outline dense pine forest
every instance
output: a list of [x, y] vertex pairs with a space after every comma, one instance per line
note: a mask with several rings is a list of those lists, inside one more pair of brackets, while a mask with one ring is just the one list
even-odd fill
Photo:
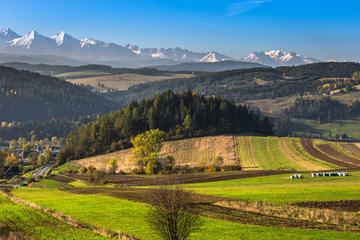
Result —
[[113, 103], [100, 96], [94, 94], [86, 89], [69, 83], [59, 79], [26, 71], [20, 71], [12, 68], [4, 67], [0, 67], [0, 121], [25, 121], [46, 120], [54, 118], [62, 118], [103, 113], [110, 111], [114, 107]]
[[77, 159], [94, 155], [122, 149], [130, 147], [130, 138], [149, 129], [161, 129], [167, 133], [167, 139], [191, 137], [208, 135], [232, 133], [240, 133], [249, 132], [268, 135], [272, 135], [272, 127], [267, 118], [262, 118], [257, 114], [243, 106], [238, 106], [229, 101], [215, 97], [205, 97], [190, 91], [181, 94], [177, 94], [171, 91], [168, 91], [161, 94], [157, 94], [154, 98], [137, 102], [133, 102], [128, 106], [122, 109], [100, 117], [95, 121], [82, 126], [67, 136], [65, 145], [59, 157], [61, 162], [71, 159]]

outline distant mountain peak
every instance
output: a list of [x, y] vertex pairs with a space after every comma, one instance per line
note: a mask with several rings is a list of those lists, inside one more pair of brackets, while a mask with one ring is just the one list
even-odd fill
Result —
[[224, 56], [216, 52], [210, 52], [206, 55], [201, 59], [200, 58], [200, 62], [207, 62], [212, 63], [228, 60], [230, 60], [230, 58], [226, 59], [226, 56], [224, 59]]
[[55, 40], [57, 45], [57, 46], [70, 45], [76, 46], [79, 45], [80, 47], [80, 41], [76, 39], [70, 35], [63, 31], [60, 31], [59, 33], [51, 37], [50, 38]]
[[98, 46], [105, 45], [105, 43], [99, 40], [91, 38], [85, 38], [81, 40], [80, 39], [80, 44], [82, 48], [92, 46]]
[[250, 54], [242, 59], [244, 61], [258, 63], [266, 65], [275, 66], [298, 65], [314, 63], [319, 62], [320, 60], [302, 55], [292, 51], [272, 50], [268, 50], [270, 51], [256, 52], [250, 53]]
[[0, 40], [6, 41], [10, 41], [16, 38], [17, 38], [21, 37], [15, 32], [14, 31], [7, 27], [3, 28], [1, 28], [0, 31]]

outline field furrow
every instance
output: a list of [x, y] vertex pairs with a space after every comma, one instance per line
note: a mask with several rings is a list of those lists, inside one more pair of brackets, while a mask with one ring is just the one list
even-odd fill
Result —
[[328, 144], [321, 144], [315, 146], [326, 155], [344, 163], [345, 164], [349, 166], [347, 167], [356, 167], [360, 166], [360, 161], [356, 159], [349, 157], [348, 156], [337, 151]]
[[348, 164], [344, 162], [338, 160], [334, 158], [330, 157], [322, 152], [313, 145], [313, 141], [308, 139], [301, 139], [301, 143], [304, 149], [309, 153], [315, 157], [322, 160], [339, 166], [342, 167], [348, 168], [349, 167], [353, 167], [353, 165]]
[[258, 162], [257, 161], [252, 149], [251, 141], [250, 137], [237, 137], [235, 141], [236, 143], [236, 150], [238, 154], [242, 170], [260, 170], [262, 169]]

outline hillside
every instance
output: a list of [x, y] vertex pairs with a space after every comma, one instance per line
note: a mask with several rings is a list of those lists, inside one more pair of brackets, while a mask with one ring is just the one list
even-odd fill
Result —
[[82, 126], [67, 136], [64, 147], [59, 157], [61, 162], [100, 154], [130, 147], [130, 138], [149, 129], [159, 129], [165, 132], [167, 139], [180, 139], [189, 137], [221, 134], [230, 133], [240, 133], [249, 132], [267, 135], [272, 135], [272, 128], [271, 124], [267, 118], [263, 118], [250, 110], [245, 106], [238, 106], [231, 102], [220, 98], [213, 97], [207, 98], [190, 91], [179, 94], [170, 91], [158, 94], [152, 99], [139, 102], [133, 102], [128, 106], [117, 111], [114, 111], [107, 115], [99, 117], [94, 121]]
[[38, 74], [26, 71], [20, 71], [12, 68], [4, 67], [0, 67], [0, 121], [20, 121], [47, 120], [53, 118], [68, 118], [86, 115], [105, 113], [109, 111], [114, 107], [113, 103], [100, 96], [96, 95], [85, 89], [71, 84], [59, 79]]
[[128, 91], [110, 94], [109, 97], [125, 105], [133, 100], [145, 98], [151, 98], [155, 93], [170, 90], [179, 92], [189, 90], [208, 96], [220, 96], [235, 102], [240, 103], [251, 100], [277, 98], [293, 96], [301, 96], [310, 94], [317, 95], [321, 95], [325, 89], [323, 86], [327, 84], [336, 84], [340, 86], [348, 83], [354, 86], [359, 85], [359, 80], [349, 81], [343, 81], [342, 78], [351, 78], [354, 73], [360, 70], [360, 64], [354, 63], [320, 63], [295, 67], [261, 68], [246, 69], [204, 74], [192, 79], [180, 79], [142, 84], [130, 87]]
[[[175, 157], [176, 165], [188, 165], [191, 167], [208, 166], [215, 163], [217, 157], [222, 157], [224, 166], [241, 166], [242, 170], [246, 171], [251, 170], [283, 170], [314, 171], [327, 170], [343, 168], [356, 168], [360, 167], [360, 149], [355, 144], [347, 143], [339, 143], [320, 141], [313, 142], [309, 140], [294, 138], [266, 137], [244, 136], [219, 136], [195, 138], [165, 142], [162, 148], [161, 153], [162, 157], [171, 156]], [[118, 171], [130, 172], [136, 166], [130, 159], [132, 149], [128, 149], [108, 154], [82, 159], [73, 162], [86, 167], [92, 166], [105, 171], [109, 171], [109, 161], [113, 159], [117, 159]]]

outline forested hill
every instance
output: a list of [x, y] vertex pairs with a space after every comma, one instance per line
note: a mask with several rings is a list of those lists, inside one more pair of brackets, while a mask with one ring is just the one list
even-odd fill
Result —
[[59, 79], [26, 71], [22, 71], [6, 67], [0, 67], [0, 121], [20, 121], [43, 120], [54, 118], [63, 118], [109, 112], [114, 107], [113, 103], [100, 96], [94, 94], [86, 89], [69, 83]]
[[214, 97], [207, 98], [196, 94], [190, 91], [180, 94], [176, 94], [170, 90], [161, 94], [157, 94], [153, 99], [134, 102], [122, 109], [100, 117], [95, 121], [82, 126], [75, 131], [67, 136], [65, 145], [60, 155], [60, 161], [65, 161], [71, 159], [77, 159], [122, 149], [130, 147], [130, 138], [135, 135], [150, 129], [158, 128], [166, 132], [168, 139], [175, 138], [180, 138], [229, 133], [240, 133], [249, 132], [270, 135], [272, 134], [272, 128], [267, 118], [263, 119], [258, 115], [243, 106], [237, 106], [229, 101]]
[[[125, 105], [134, 100], [153, 97], [155, 93], [166, 91], [170, 89], [174, 91], [183, 91], [190, 90], [209, 96], [219, 96], [238, 103], [248, 100], [263, 99], [293, 96], [301, 96], [307, 94], [319, 94], [319, 89], [325, 83], [320, 78], [350, 78], [354, 72], [360, 71], [360, 63], [342, 63], [328, 62], [291, 67], [267, 68], [256, 68], [204, 74], [194, 78], [188, 79], [167, 80], [158, 82], [147, 83], [131, 87], [126, 91], [115, 93], [111, 93], [109, 97], [118, 102]], [[354, 80], [353, 84], [357, 84]]]

